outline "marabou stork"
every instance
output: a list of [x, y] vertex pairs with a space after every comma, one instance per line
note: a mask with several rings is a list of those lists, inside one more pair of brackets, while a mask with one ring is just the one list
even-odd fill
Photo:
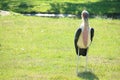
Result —
[[94, 33], [94, 29], [92, 28], [90, 28], [88, 20], [89, 14], [86, 10], [83, 10], [81, 14], [82, 20], [82, 24], [81, 25], [77, 30], [75, 34], [74, 43], [75, 48], [78, 59], [77, 60], [77, 74], [78, 72], [78, 68], [79, 58], [82, 54], [82, 56], [86, 56], [86, 68], [85, 68], [87, 72], [87, 55], [88, 49], [93, 39]]

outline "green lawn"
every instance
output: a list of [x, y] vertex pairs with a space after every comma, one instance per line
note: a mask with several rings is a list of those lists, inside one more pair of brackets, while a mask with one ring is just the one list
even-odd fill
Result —
[[76, 55], [73, 42], [75, 29], [76, 30], [78, 28], [81, 22], [81, 19], [65, 18], [50, 18], [34, 17], [30, 17], [18, 15], [14, 16], [0, 16], [0, 80], [85, 80], [83, 79], [92, 80], [94, 79], [99, 80], [119, 80], [120, 78], [120, 58], [119, 53], [120, 55], [120, 20], [105, 19], [99, 18], [94, 18], [89, 20], [90, 24], [95, 30], [95, 34], [93, 42], [90, 47], [89, 49], [88, 56], [89, 61], [88, 62], [88, 72], [84, 72], [85, 58], [81, 57], [79, 68], [79, 76], [76, 76]]

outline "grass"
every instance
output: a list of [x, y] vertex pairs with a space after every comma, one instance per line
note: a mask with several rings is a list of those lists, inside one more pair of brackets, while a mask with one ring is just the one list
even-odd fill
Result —
[[81, 80], [85, 79], [90, 80], [96, 79], [97, 80], [119, 80], [120, 78], [120, 58], [119, 54], [120, 46], [120, 29], [119, 31], [120, 20], [106, 19], [98, 18], [90, 19], [89, 21], [91, 26], [93, 26], [95, 30], [95, 35], [94, 40], [91, 46], [90, 47], [88, 54], [89, 58], [88, 68], [89, 72], [84, 72], [85, 57], [81, 57], [79, 68], [79, 74], [80, 75], [76, 76], [76, 56], [73, 43], [74, 34], [75, 30], [80, 26], [81, 20], [80, 19], [66, 18], [50, 18], [34, 17], [30, 17], [19, 15], [15, 15], [17, 16], [0, 16], [0, 79], [3, 80], [57, 80]]

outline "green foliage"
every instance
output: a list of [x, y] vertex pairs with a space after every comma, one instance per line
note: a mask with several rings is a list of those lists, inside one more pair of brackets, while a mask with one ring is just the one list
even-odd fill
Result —
[[50, 4], [52, 8], [51, 7], [51, 11], [61, 13], [66, 13], [77, 14], [81, 14], [81, 12], [83, 9], [87, 9], [91, 14], [97, 15], [98, 13], [98, 15], [102, 15], [106, 13], [119, 13], [120, 12], [119, 7], [118, 7], [120, 3], [112, 2], [98, 2], [90, 3], [92, 2], [86, 3], [71, 3], [68, 2], [64, 3], [52, 3]]
[[32, 9], [31, 8], [33, 7], [30, 1], [24, 0], [26, 1], [18, 0], [1, 0], [0, 3], [0, 9], [3, 10], [7, 10], [16, 12], [21, 13], [22, 13], [29, 12], [27, 13], [31, 12]]
[[23, 79], [30, 80], [86, 80], [84, 79], [93, 80], [115, 80], [119, 80], [120, 78], [120, 58], [119, 54], [120, 46], [120, 32], [119, 30], [120, 20], [104, 19], [99, 18], [91, 19], [89, 20], [90, 24], [95, 30], [95, 34], [94, 39], [89, 49], [88, 56], [88, 72], [84, 72], [85, 57], [80, 57], [79, 71], [79, 75], [77, 77], [76, 74], [76, 55], [73, 42], [74, 34], [75, 30], [77, 29], [81, 22], [82, 21], [78, 19], [68, 18], [50, 18], [32, 17], [28, 17], [20, 15], [15, 15], [17, 16], [0, 16], [0, 80], [25, 80]]
[[74, 14], [79, 15], [83, 9], [87, 9], [90, 13], [91, 14], [97, 15], [112, 14], [119, 14], [120, 12], [120, 8], [119, 10], [120, 4], [119, 6], [120, 2], [120, 1], [114, 1], [110, 0], [112, 1], [108, 0], [110, 1], [104, 0], [98, 0], [84, 1], [78, 0], [76, 1], [72, 0], [74, 1], [70, 0], [71, 1], [67, 0], [63, 1], [55, 0], [48, 0], [50, 1], [46, 0], [48, 1], [42, 0], [43, 1], [36, 0], [32, 1], [34, 0], [1, 0], [0, 3], [0, 9], [6, 10], [10, 10], [21, 13], [40, 13], [38, 12], [45, 13], [59, 13], [70, 14]]

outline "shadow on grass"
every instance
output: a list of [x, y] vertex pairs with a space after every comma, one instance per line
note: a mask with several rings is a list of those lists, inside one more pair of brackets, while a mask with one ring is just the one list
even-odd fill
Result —
[[94, 73], [90, 72], [79, 72], [77, 76], [80, 78], [82, 78], [86, 80], [99, 80], [99, 79]]

